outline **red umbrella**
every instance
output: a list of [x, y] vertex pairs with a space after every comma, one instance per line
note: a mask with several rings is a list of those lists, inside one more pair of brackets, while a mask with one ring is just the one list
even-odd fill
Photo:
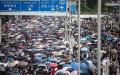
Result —
[[50, 62], [49, 67], [57, 67], [57, 64], [55, 63], [51, 63]]
[[22, 49], [26, 47], [22, 45], [21, 45], [17, 46]]

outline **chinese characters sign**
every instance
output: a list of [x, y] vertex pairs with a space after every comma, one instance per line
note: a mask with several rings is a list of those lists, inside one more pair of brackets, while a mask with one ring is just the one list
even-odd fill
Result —
[[66, 10], [66, 0], [0, 0], [0, 12], [4, 11], [9, 12], [20, 11], [18, 12], [27, 11], [56, 11], [65, 12]]

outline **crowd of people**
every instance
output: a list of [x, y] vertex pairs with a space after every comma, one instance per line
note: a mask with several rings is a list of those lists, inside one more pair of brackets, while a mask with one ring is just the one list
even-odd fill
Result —
[[[79, 66], [80, 67], [80, 70], [81, 75], [97, 75], [97, 23], [97, 19], [95, 18], [85, 18], [81, 19], [81, 39], [80, 44], [81, 42], [81, 47], [80, 52], [81, 50], [80, 57], [80, 66], [78, 65], [78, 27], [77, 20], [72, 21], [71, 25], [71, 29], [67, 31], [69, 31], [70, 35], [73, 35], [76, 42], [74, 44], [71, 54], [69, 54], [70, 47], [69, 43], [71, 42], [65, 39], [69, 39], [71, 37], [67, 38], [65, 37], [66, 35], [65, 25], [67, 25], [65, 21], [66, 21], [66, 17], [64, 16], [54, 16], [56, 17], [50, 16], [40, 16], [38, 17], [24, 18], [20, 21], [17, 21], [12, 19], [7, 22], [3, 23], [2, 28], [2, 42], [0, 45], [0, 75], [76, 75], [78, 74], [77, 70]], [[102, 30], [101, 37], [102, 35], [101, 42], [101, 46], [102, 44], [101, 51], [101, 71], [102, 75], [117, 75], [117, 71], [120, 65], [120, 50], [119, 52], [120, 46], [119, 48], [120, 42], [120, 34], [119, 30], [118, 19], [116, 15], [112, 14], [111, 15], [107, 15], [103, 17], [102, 16], [101, 26]]]

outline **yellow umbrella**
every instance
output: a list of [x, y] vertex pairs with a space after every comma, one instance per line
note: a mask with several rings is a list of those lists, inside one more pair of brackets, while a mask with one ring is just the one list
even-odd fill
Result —
[[78, 33], [73, 34], [76, 35], [78, 35]]
[[[83, 45], [80, 45], [80, 49], [82, 46]], [[78, 47], [78, 44], [75, 46]]]

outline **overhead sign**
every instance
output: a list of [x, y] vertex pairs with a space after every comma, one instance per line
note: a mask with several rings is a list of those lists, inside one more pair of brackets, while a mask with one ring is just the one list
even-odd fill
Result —
[[16, 0], [10, 1], [12, 0], [0, 0], [0, 11], [20, 11], [20, 1]]
[[74, 4], [72, 4], [70, 8], [70, 12], [73, 14], [77, 13], [76, 12], [76, 5]]
[[70, 12], [73, 14], [77, 13], [76, 12], [76, 2], [75, 1], [71, 3], [70, 8]]
[[18, 12], [29, 11], [54, 11], [65, 12], [66, 10], [66, 0], [0, 0], [0, 12], [13, 12], [18, 11], [16, 12], [20, 11]]

